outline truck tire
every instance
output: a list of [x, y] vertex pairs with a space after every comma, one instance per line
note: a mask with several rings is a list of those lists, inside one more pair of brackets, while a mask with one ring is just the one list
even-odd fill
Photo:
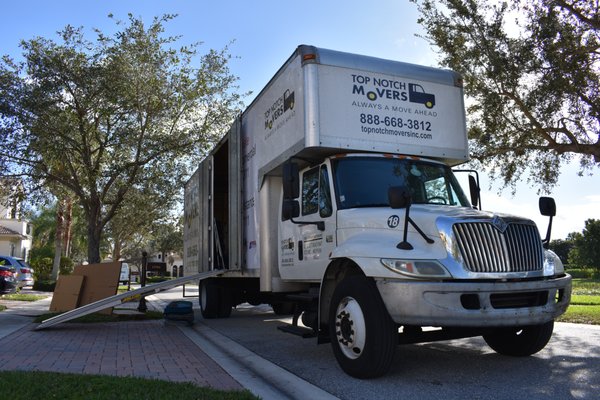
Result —
[[232, 305], [231, 296], [227, 288], [220, 286], [216, 280], [211, 279], [200, 280], [199, 287], [199, 300], [202, 316], [207, 319], [222, 318], [230, 317]]
[[385, 374], [391, 366], [398, 341], [398, 330], [396, 325], [391, 319], [373, 281], [362, 276], [349, 276], [342, 280], [334, 290], [330, 306], [329, 327], [333, 352], [341, 368], [348, 374], [354, 377], [363, 379], [379, 377]]
[[520, 327], [497, 328], [490, 334], [483, 335], [485, 342], [495, 351], [500, 354], [518, 357], [525, 357], [536, 353], [543, 349], [552, 337], [554, 320], [543, 324]]
[[199, 302], [202, 316], [207, 319], [217, 318], [218, 314], [219, 306], [219, 290], [213, 279], [209, 279], [199, 281]]

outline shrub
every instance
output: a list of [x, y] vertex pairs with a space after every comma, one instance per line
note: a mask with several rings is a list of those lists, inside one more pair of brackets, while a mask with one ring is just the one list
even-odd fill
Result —
[[51, 276], [53, 263], [53, 259], [48, 257], [33, 259], [31, 261], [31, 265], [34, 270], [34, 277], [35, 281], [45, 281], [49, 280]]
[[35, 280], [33, 287], [33, 290], [49, 292], [54, 292], [55, 287], [56, 285], [56, 281], [48, 280]]
[[170, 279], [170, 278], [165, 277], [161, 276], [155, 276], [151, 277], [147, 277], [146, 282], [147, 284], [158, 283], [166, 281]]
[[[53, 258], [47, 257], [32, 259], [30, 264], [34, 270], [34, 279], [37, 281], [47, 281], [51, 280], [51, 277], [53, 265]], [[70, 258], [66, 257], [61, 257], [59, 271], [59, 275], [69, 275], [73, 272], [74, 266], [74, 262]]]
[[570, 268], [565, 272], [567, 272], [574, 278], [588, 279], [593, 278], [594, 274], [596, 271], [592, 268]]
[[70, 275], [73, 271], [74, 267], [74, 263], [70, 258], [62, 256], [60, 261], [60, 265], [59, 274], [62, 275]]

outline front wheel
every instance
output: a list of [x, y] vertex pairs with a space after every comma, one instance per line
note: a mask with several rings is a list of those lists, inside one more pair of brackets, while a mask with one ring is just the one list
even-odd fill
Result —
[[398, 342], [398, 328], [392, 321], [373, 281], [362, 276], [349, 276], [342, 280], [335, 289], [330, 307], [329, 322], [330, 335], [334, 354], [341, 368], [348, 374], [357, 378], [373, 378], [384, 375], [391, 367], [396, 346]]
[[522, 357], [531, 355], [536, 353], [543, 349], [552, 337], [554, 320], [543, 324], [520, 327], [497, 328], [490, 334], [483, 335], [485, 342], [495, 351], [500, 354], [511, 356]]

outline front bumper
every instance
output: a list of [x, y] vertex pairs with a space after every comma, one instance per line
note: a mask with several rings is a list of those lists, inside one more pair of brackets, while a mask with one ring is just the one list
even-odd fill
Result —
[[469, 281], [449, 282], [429, 282], [410, 280], [376, 279], [376, 283], [388, 311], [393, 320], [400, 325], [466, 327], [520, 326], [539, 324], [553, 320], [565, 312], [569, 304], [571, 295], [571, 276], [567, 274], [563, 277], [539, 280], [500, 282]]

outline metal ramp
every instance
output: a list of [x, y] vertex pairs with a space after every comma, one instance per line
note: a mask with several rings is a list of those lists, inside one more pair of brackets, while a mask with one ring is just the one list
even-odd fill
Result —
[[223, 274], [224, 270], [215, 270], [175, 279], [150, 285], [134, 290], [112, 296], [83, 306], [48, 319], [39, 324], [34, 330], [41, 330], [55, 325], [64, 322], [83, 316], [111, 307], [121, 304], [124, 299], [137, 295], [152, 293], [156, 293], [179, 286], [191, 281], [196, 281]]

